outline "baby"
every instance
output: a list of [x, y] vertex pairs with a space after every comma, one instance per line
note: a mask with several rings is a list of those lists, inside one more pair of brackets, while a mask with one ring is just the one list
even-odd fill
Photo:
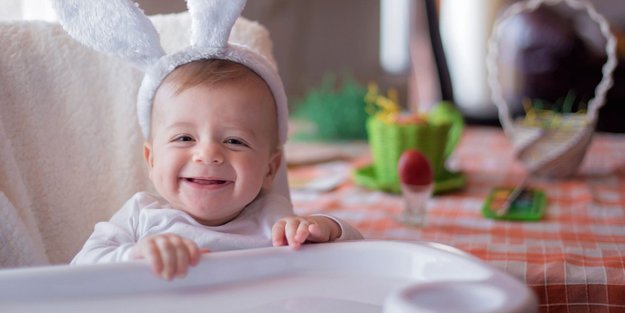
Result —
[[262, 78], [245, 66], [228, 60], [209, 59], [195, 61], [179, 66], [165, 78], [156, 92], [152, 108], [150, 135], [144, 147], [144, 155], [149, 171], [149, 176], [160, 196], [142, 192], [136, 194], [107, 222], [98, 223], [93, 233], [72, 262], [76, 264], [141, 259], [148, 259], [154, 272], [166, 279], [185, 276], [189, 265], [197, 264], [201, 252], [270, 246], [288, 245], [296, 249], [306, 242], [326, 242], [341, 239], [362, 239], [358, 231], [337, 219], [320, 215], [304, 217], [293, 216], [291, 203], [284, 196], [269, 192], [282, 159], [278, 136], [276, 106], [270, 89]]
[[285, 168], [281, 150], [287, 136], [288, 107], [284, 88], [271, 54], [271, 44], [266, 30], [257, 24], [241, 20], [240, 40], [229, 42], [230, 32], [245, 6], [246, 0], [187, 0], [191, 21], [190, 46], [169, 54], [161, 47], [159, 35], [148, 17], [131, 1], [83, 1], [53, 0], [53, 4], [63, 28], [74, 38], [95, 50], [122, 58], [145, 72], [137, 97], [137, 114], [142, 133], [145, 139], [144, 154], [151, 180], [158, 194], [140, 192], [131, 197], [109, 221], [96, 224], [94, 231], [72, 262], [78, 264], [144, 259], [150, 262], [155, 273], [168, 280], [186, 275], [189, 267], [197, 264], [201, 252], [288, 245], [296, 249], [306, 242], [323, 242], [363, 238], [357, 230], [338, 219], [322, 215], [299, 217], [294, 215], [283, 180]]

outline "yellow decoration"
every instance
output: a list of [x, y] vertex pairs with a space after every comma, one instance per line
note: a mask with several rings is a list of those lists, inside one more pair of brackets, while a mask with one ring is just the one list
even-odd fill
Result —
[[525, 111], [525, 116], [522, 121], [523, 126], [538, 127], [545, 129], [555, 129], [561, 127], [566, 127], [579, 126], [570, 124], [575, 123], [585, 115], [586, 111], [585, 109], [581, 109], [573, 113], [560, 113], [545, 109], [534, 108], [530, 99], [527, 98], [523, 100], [523, 107]]
[[368, 86], [368, 90], [365, 96], [365, 101], [367, 105], [366, 109], [367, 113], [387, 123], [394, 123], [399, 115], [400, 111], [400, 107], [398, 104], [398, 93], [396, 89], [389, 89], [386, 97], [379, 94], [378, 87], [376, 83], [370, 83]]

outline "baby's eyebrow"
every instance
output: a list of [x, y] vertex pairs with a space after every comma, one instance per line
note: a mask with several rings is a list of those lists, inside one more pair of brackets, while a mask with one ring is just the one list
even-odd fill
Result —
[[184, 128], [188, 128], [192, 127], [192, 123], [182, 121], [178, 121], [168, 125], [163, 126], [166, 128], [164, 129], [173, 129]]
[[240, 133], [244, 136], [246, 137], [250, 137], [254, 139], [258, 138], [257, 133], [252, 129], [239, 125], [232, 125], [234, 126], [229, 126], [225, 128], [226, 132], [231, 132]]

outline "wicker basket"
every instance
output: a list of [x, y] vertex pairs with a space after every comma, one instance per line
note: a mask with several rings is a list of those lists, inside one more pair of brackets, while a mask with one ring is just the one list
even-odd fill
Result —
[[[606, 94], [613, 84], [612, 75], [617, 63], [616, 52], [616, 40], [610, 29], [608, 22], [594, 8], [587, 0], [526, 0], [515, 3], [508, 8], [495, 23], [489, 42], [487, 59], [488, 79], [491, 91], [492, 100], [498, 108], [499, 118], [506, 135], [511, 141], [516, 156], [525, 166], [530, 174], [542, 176], [557, 177], [567, 177], [576, 173], [592, 140], [599, 109], [604, 105]], [[502, 94], [501, 86], [497, 64], [499, 56], [499, 41], [502, 36], [504, 22], [510, 18], [521, 13], [535, 10], [542, 5], [555, 5], [563, 2], [577, 10], [584, 10], [593, 21], [599, 25], [600, 30], [606, 41], [606, 50], [607, 60], [602, 69], [602, 79], [595, 89], [595, 97], [589, 100], [586, 114], [564, 114], [560, 116], [560, 126], [548, 128], [526, 125], [523, 119], [512, 120], [509, 108]]]

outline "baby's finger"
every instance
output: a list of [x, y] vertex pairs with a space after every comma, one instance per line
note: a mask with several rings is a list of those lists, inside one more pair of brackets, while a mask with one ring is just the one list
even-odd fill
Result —
[[163, 268], [161, 272], [161, 276], [167, 280], [171, 280], [174, 276], [177, 271], [177, 249], [170, 241], [167, 237], [158, 237], [156, 241], [162, 260], [163, 264]]
[[285, 227], [285, 235], [287, 242], [289, 246], [297, 248], [298, 244], [295, 238], [299, 225], [299, 221], [295, 219], [289, 219]]
[[163, 270], [163, 261], [160, 252], [156, 243], [154, 240], [150, 240], [144, 244], [141, 249], [141, 255], [148, 260], [152, 267], [153, 272], [159, 276]]
[[189, 258], [189, 264], [193, 266], [197, 265], [199, 261], [201, 253], [206, 252], [208, 252], [208, 250], [200, 250], [195, 242], [192, 241], [187, 239], [183, 239], [183, 243], [185, 246], [188, 252]]
[[273, 246], [282, 246], [287, 244], [286, 239], [285, 241], [286, 232], [285, 234], [286, 221], [284, 220], [280, 220], [274, 224], [272, 228], [272, 242]]
[[177, 236], [172, 236], [168, 238], [174, 250], [174, 254], [171, 258], [175, 259], [175, 267], [173, 267], [172, 277], [181, 277], [181, 278], [186, 276], [189, 264], [189, 252], [186, 245], [181, 237]]
[[311, 224], [307, 221], [303, 220], [301, 220], [296, 231], [296, 233], [294, 239], [295, 242], [300, 245], [304, 243], [310, 235], [309, 228]]

